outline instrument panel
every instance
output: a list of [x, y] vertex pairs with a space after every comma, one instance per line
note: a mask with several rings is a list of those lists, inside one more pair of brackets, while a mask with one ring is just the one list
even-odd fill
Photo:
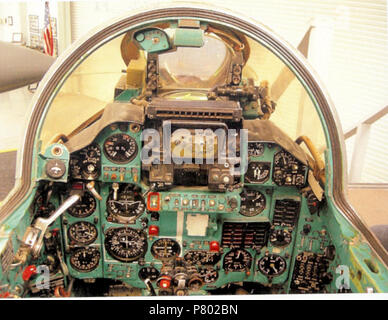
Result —
[[[186, 294], [190, 291], [211, 292], [229, 283], [244, 282], [255, 282], [268, 287], [288, 288], [295, 266], [295, 252], [310, 252], [318, 241], [321, 250], [331, 243], [326, 234], [325, 245], [321, 245], [321, 237], [311, 237], [305, 232], [308, 228], [301, 222], [315, 219], [309, 211], [309, 196], [300, 191], [307, 186], [308, 167], [276, 143], [263, 141], [249, 141], [247, 149], [247, 170], [234, 182], [238, 187], [224, 190], [207, 189], [201, 186], [157, 188], [147, 182], [149, 173], [142, 168], [139, 152], [142, 147], [140, 138], [141, 130], [131, 130], [129, 124], [117, 123], [105, 128], [90, 145], [70, 155], [70, 178], [65, 195], [82, 190], [82, 198], [76, 205], [72, 206], [62, 218], [64, 256], [72, 277], [87, 280], [101, 278], [120, 280], [132, 286], [148, 291], [150, 281], [158, 294]], [[94, 181], [94, 191], [87, 188], [89, 181]], [[178, 283], [185, 283], [187, 287], [178, 289]], [[208, 172], [219, 172], [210, 167]], [[189, 168], [188, 175], [196, 172]], [[203, 174], [201, 168], [196, 174]]]

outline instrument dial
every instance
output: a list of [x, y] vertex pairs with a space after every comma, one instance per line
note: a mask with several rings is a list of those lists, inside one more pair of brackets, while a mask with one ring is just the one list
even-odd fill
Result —
[[291, 236], [291, 234], [286, 230], [278, 229], [280, 230], [273, 230], [270, 235], [270, 240], [271, 244], [277, 247], [283, 247], [289, 245], [292, 239]]
[[204, 283], [213, 283], [218, 280], [219, 275], [218, 271], [212, 268], [202, 268], [204, 269], [200, 269], [200, 277], [203, 279]]
[[265, 162], [261, 162], [251, 161], [253, 162], [249, 162], [247, 171], [245, 177], [245, 182], [250, 183], [261, 184], [265, 182], [269, 179], [270, 169], [270, 163]]
[[90, 216], [96, 209], [96, 205], [97, 207], [96, 201], [92, 194], [89, 192], [85, 192], [77, 203], [68, 209], [69, 214], [77, 218], [84, 218]]
[[286, 268], [286, 262], [284, 258], [278, 255], [274, 254], [269, 254], [264, 257], [258, 261], [258, 267], [260, 272], [267, 276], [278, 276], [284, 272]]
[[248, 156], [258, 157], [262, 155], [264, 153], [265, 147], [263, 143], [257, 142], [248, 142]]
[[252, 262], [252, 258], [251, 254], [247, 251], [242, 249], [235, 249], [230, 251], [225, 255], [224, 260], [223, 268], [227, 271], [232, 272], [243, 272], [249, 270], [251, 267]]
[[266, 199], [264, 195], [259, 191], [255, 190], [244, 189], [244, 191], [240, 194], [241, 198], [241, 200], [240, 213], [245, 216], [251, 217], [255, 216], [259, 214], [265, 209], [266, 205]]
[[106, 139], [104, 143], [104, 150], [105, 154], [109, 160], [115, 163], [122, 164], [130, 162], [136, 156], [138, 149], [135, 139], [127, 134], [119, 133], [111, 136]]
[[100, 257], [100, 253], [98, 249], [93, 247], [83, 247], [85, 248], [80, 248], [76, 250], [71, 254], [70, 261], [71, 266], [76, 270], [82, 272], [89, 272], [97, 268], [99, 264]]
[[80, 221], [70, 225], [70, 226], [68, 230], [68, 234], [70, 241], [75, 242], [79, 244], [86, 245], [90, 244], [96, 240], [98, 235], [97, 228], [92, 223], [85, 221]]
[[157, 259], [163, 260], [165, 259], [169, 259], [180, 254], [181, 249], [179, 243], [176, 241], [172, 239], [168, 238], [163, 238], [156, 240], [153, 244], [151, 248], [151, 252], [153, 256]]
[[143, 197], [139, 192], [134, 190], [132, 186], [130, 185], [121, 184], [118, 190], [113, 190], [113, 187], [111, 190], [107, 200], [107, 211], [112, 215], [114, 219], [121, 223], [130, 223], [135, 221], [145, 210], [145, 202]]
[[150, 267], [144, 267], [140, 269], [138, 275], [140, 279], [144, 281], [144, 280], [149, 279], [152, 281], [158, 280], [160, 273], [155, 267], [148, 266]]
[[273, 179], [276, 184], [282, 186], [282, 185], [291, 186], [302, 186], [305, 184], [306, 166], [289, 153], [283, 150], [275, 154], [274, 158]]
[[137, 260], [144, 255], [147, 249], [147, 241], [145, 233], [140, 230], [136, 230], [131, 228], [125, 227], [120, 228], [112, 228], [107, 231], [105, 237], [105, 247], [107, 251], [111, 256], [120, 261], [124, 262], [128, 262], [132, 261]]
[[100, 173], [101, 159], [101, 151], [99, 145], [95, 143], [92, 144], [73, 154], [72, 155], [70, 161], [70, 166], [71, 176], [76, 179], [80, 179], [93, 180], [99, 177]]

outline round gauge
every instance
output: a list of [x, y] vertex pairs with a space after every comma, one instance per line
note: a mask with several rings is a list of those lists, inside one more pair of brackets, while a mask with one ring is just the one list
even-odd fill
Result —
[[217, 263], [220, 259], [221, 258], [221, 254], [217, 252], [213, 252], [197, 250], [190, 250], [185, 253], [184, 258], [185, 260], [191, 264], [206, 265], [213, 265]]
[[100, 257], [100, 253], [98, 249], [93, 247], [83, 247], [85, 248], [80, 248], [74, 251], [73, 252], [70, 257], [70, 263], [73, 268], [78, 271], [83, 272], [89, 272], [97, 268], [99, 263]]
[[151, 251], [152, 255], [157, 259], [164, 260], [162, 259], [167, 259], [171, 258], [180, 254], [180, 246], [178, 242], [172, 239], [168, 238], [162, 238], [157, 240], [152, 244]]
[[79, 244], [86, 245], [90, 244], [93, 242], [97, 239], [97, 233], [98, 235], [97, 229], [94, 224], [91, 223], [86, 221], [80, 221], [70, 225], [70, 226], [68, 230], [68, 235], [70, 240]]
[[200, 269], [200, 275], [204, 282], [207, 283], [212, 283], [216, 281], [217, 281], [219, 275], [217, 270], [216, 270], [212, 268], [202, 268], [204, 269]]
[[257, 142], [248, 142], [248, 156], [258, 157], [262, 155], [264, 153], [265, 147], [263, 143]]
[[144, 281], [144, 280], [149, 279], [152, 281], [153, 281], [157, 280], [160, 274], [160, 272], [154, 267], [148, 266], [150, 267], [144, 267], [140, 269], [138, 275], [140, 279]]
[[36, 198], [35, 203], [34, 209], [35, 217], [39, 217], [46, 218], [50, 217], [51, 215], [56, 209], [53, 203], [49, 202], [45, 203], [45, 202], [42, 195], [41, 195]]
[[144, 255], [147, 249], [147, 242], [146, 235], [140, 230], [136, 230], [131, 228], [125, 227], [120, 228], [112, 228], [107, 231], [105, 235], [105, 247], [107, 251], [111, 256], [120, 261], [124, 262], [128, 262], [133, 261], [138, 259]]
[[68, 209], [69, 214], [77, 218], [84, 218], [90, 216], [96, 209], [96, 201], [92, 194], [89, 192], [85, 192], [77, 203]]
[[281, 247], [289, 245], [291, 241], [292, 240], [291, 235], [287, 230], [283, 230], [281, 229], [279, 230], [273, 230], [270, 235], [270, 240], [271, 244], [277, 247]]
[[82, 178], [89, 180], [93, 180], [97, 178], [100, 174], [100, 170], [101, 152], [99, 146], [96, 144], [92, 144], [87, 147], [79, 151], [79, 161], [81, 174]]
[[245, 182], [250, 183], [255, 183], [260, 184], [265, 182], [269, 179], [270, 169], [270, 163], [264, 162], [258, 162], [253, 161], [249, 162], [247, 171], [245, 175]]
[[278, 255], [274, 254], [269, 254], [264, 257], [258, 261], [258, 267], [260, 272], [267, 276], [277, 276], [281, 274], [285, 271], [286, 267], [286, 262], [284, 258]]
[[104, 143], [104, 150], [105, 154], [110, 161], [121, 164], [130, 162], [136, 155], [138, 147], [135, 139], [127, 134], [119, 133], [111, 136], [106, 139]]
[[303, 164], [292, 155], [283, 150], [274, 155], [273, 181], [278, 185], [295, 186], [303, 186], [305, 183], [306, 166]]
[[251, 254], [247, 251], [242, 249], [235, 249], [230, 251], [225, 255], [224, 260], [223, 268], [227, 271], [234, 272], [243, 272], [250, 269], [251, 268], [252, 258]]
[[113, 215], [114, 219], [121, 223], [128, 223], [133, 221], [137, 219], [145, 210], [145, 204], [144, 200], [142, 196], [139, 192], [133, 190], [133, 187], [130, 185], [120, 184], [117, 191], [112, 188], [107, 200], [107, 210], [109, 214]]
[[251, 217], [255, 216], [259, 214], [265, 209], [266, 205], [266, 199], [264, 195], [259, 191], [255, 190], [244, 189], [244, 191], [240, 194], [241, 198], [241, 200], [240, 213], [245, 216]]

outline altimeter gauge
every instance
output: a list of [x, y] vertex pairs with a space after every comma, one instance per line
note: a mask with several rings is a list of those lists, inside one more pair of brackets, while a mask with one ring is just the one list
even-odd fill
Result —
[[108, 229], [105, 235], [105, 248], [110, 255], [117, 260], [124, 262], [128, 262], [136, 260], [144, 256], [147, 249], [147, 239], [145, 233], [140, 230], [133, 229], [128, 227], [122, 227], [120, 228], [114, 228]]

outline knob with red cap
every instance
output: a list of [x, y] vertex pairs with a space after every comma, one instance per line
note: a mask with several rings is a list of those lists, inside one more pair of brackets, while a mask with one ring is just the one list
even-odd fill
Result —
[[149, 236], [158, 236], [159, 234], [159, 227], [155, 225], [150, 225], [148, 229], [148, 232]]

